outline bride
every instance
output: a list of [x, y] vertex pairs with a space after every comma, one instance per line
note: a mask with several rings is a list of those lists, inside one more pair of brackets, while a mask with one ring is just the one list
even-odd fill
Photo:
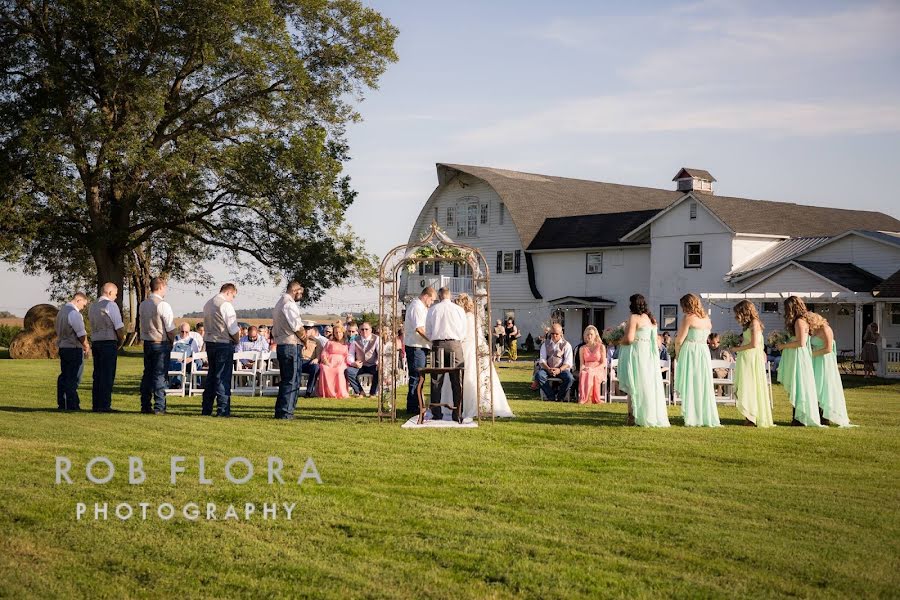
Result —
[[[490, 415], [490, 407], [491, 397], [489, 385], [493, 382], [493, 398], [494, 416], [500, 418], [511, 418], [515, 416], [511, 410], [497, 372], [491, 359], [491, 353], [484, 336], [483, 324], [479, 323], [476, 331], [475, 305], [470, 296], [464, 293], [459, 295], [455, 301], [465, 311], [467, 319], [467, 338], [461, 342], [464, 356], [463, 407], [462, 418], [474, 418], [477, 413], [476, 398], [481, 398], [482, 416]], [[442, 402], [452, 404], [452, 392], [449, 382], [449, 378], [445, 378], [442, 394]], [[480, 345], [481, 355], [481, 386], [476, 385], [478, 370], [476, 366], [476, 342]], [[475, 391], [480, 387], [481, 394]], [[493, 371], [492, 378], [489, 370]]]

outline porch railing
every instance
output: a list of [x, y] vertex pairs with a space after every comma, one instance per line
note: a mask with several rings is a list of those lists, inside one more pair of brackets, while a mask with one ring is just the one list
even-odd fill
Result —
[[900, 348], [887, 348], [883, 350], [884, 376], [890, 378], [900, 378]]

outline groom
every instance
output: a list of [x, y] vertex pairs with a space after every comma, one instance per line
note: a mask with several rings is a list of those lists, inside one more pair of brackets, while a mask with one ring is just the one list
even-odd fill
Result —
[[[426, 337], [432, 341], [432, 354], [433, 366], [456, 368], [463, 366], [464, 358], [461, 342], [466, 336], [466, 315], [463, 309], [451, 301], [451, 291], [447, 288], [441, 288], [438, 293], [438, 302], [429, 308], [426, 319]], [[455, 421], [459, 421], [463, 402], [462, 375], [461, 371], [453, 371], [450, 375], [454, 409], [451, 414]], [[432, 402], [440, 402], [444, 374], [437, 374], [432, 376], [431, 391]], [[440, 406], [431, 406], [433, 420], [442, 420], [442, 411]]]

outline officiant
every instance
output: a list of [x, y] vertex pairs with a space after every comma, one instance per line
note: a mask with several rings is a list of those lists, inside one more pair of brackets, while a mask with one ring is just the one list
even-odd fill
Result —
[[[426, 337], [431, 340], [433, 365], [448, 368], [461, 368], [464, 364], [464, 355], [461, 343], [467, 336], [467, 322], [465, 313], [461, 307], [452, 302], [450, 289], [442, 287], [438, 292], [438, 302], [429, 308], [426, 319]], [[449, 373], [452, 391], [454, 409], [452, 413], [453, 420], [458, 421], [463, 399], [462, 378], [460, 370]], [[445, 374], [441, 373], [432, 376], [431, 391], [432, 402], [440, 402], [441, 392]], [[442, 420], [442, 411], [440, 406], [431, 406], [433, 420]]]

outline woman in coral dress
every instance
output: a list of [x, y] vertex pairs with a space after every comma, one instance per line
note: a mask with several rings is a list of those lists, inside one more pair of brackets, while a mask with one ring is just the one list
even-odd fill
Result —
[[348, 389], [345, 374], [349, 359], [349, 349], [344, 340], [345, 332], [343, 324], [336, 324], [333, 328], [333, 338], [326, 343], [320, 356], [319, 371], [317, 379], [317, 393], [319, 397], [328, 398], [345, 398], [349, 397]]
[[579, 349], [580, 356], [579, 387], [579, 404], [585, 404], [590, 403], [599, 404], [604, 402], [603, 387], [607, 375], [606, 348], [602, 342], [598, 331], [595, 326], [591, 325], [585, 329], [583, 336], [584, 345]]

